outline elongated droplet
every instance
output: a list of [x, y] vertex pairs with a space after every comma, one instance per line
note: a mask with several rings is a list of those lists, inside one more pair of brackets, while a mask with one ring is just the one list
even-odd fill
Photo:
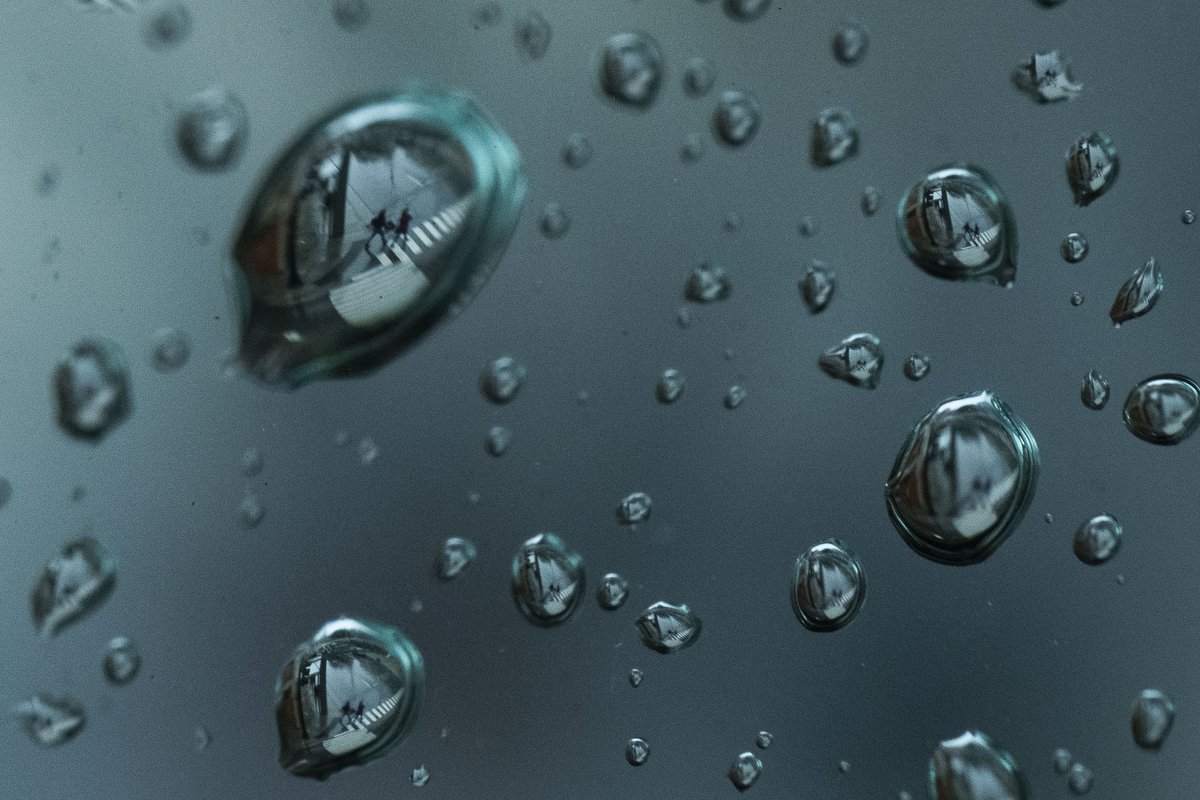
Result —
[[826, 350], [819, 358], [819, 364], [822, 370], [833, 377], [862, 388], [873, 389], [879, 384], [884, 358], [879, 339], [868, 333], [850, 335], [840, 343]]
[[640, 669], [632, 668], [629, 673], [628, 677], [630, 685], [634, 688], [638, 688], [644, 680], [644, 674]]
[[175, 134], [177, 145], [185, 160], [196, 169], [207, 172], [227, 170], [236, 164], [244, 147], [248, 128], [248, 116], [244, 106], [236, 96], [221, 88], [211, 88], [194, 95], [187, 100], [177, 120]]
[[1049, 102], [1074, 99], [1083, 89], [1083, 85], [1074, 81], [1069, 64], [1059, 51], [1054, 50], [1032, 55], [1028, 60], [1018, 65], [1013, 74], [1013, 79], [1019, 88], [1042, 102]]
[[940, 743], [931, 757], [929, 768], [929, 795], [932, 800], [1024, 800], [1028, 795], [1027, 784], [1011, 755], [993, 743], [987, 735], [979, 732], [966, 732], [960, 736]]
[[1078, 205], [1085, 206], [1109, 190], [1118, 177], [1119, 169], [1119, 161], [1116, 148], [1111, 139], [1104, 133], [1093, 132], [1077, 138], [1068, 150], [1066, 156], [1066, 167], [1068, 182], [1075, 196], [1075, 201]]
[[856, 557], [844, 544], [834, 538], [813, 546], [797, 559], [793, 581], [792, 602], [795, 613], [805, 627], [815, 631], [834, 631], [847, 625], [858, 612], [865, 598], [866, 586], [865, 576]]
[[1110, 311], [1110, 317], [1114, 325], [1118, 326], [1127, 321], [1141, 316], [1149, 312], [1156, 304], [1163, 290], [1163, 278], [1155, 258], [1152, 257], [1129, 278], [1120, 288]]
[[739, 792], [743, 792], [749, 789], [759, 778], [763, 769], [763, 764], [760, 758], [750, 752], [744, 752], [735, 758], [727, 773], [728, 777]]
[[1137, 437], [1148, 442], [1164, 445], [1177, 444], [1191, 435], [1200, 423], [1200, 386], [1185, 376], [1173, 374], [1162, 374], [1143, 380], [1129, 394], [1124, 405], [1123, 416], [1126, 427]]
[[131, 408], [128, 365], [122, 349], [114, 342], [101, 336], [79, 341], [57, 365], [53, 380], [60, 426], [69, 434], [82, 439], [98, 441], [128, 416]]
[[750, 93], [739, 90], [728, 90], [721, 93], [714, 116], [714, 125], [719, 139], [732, 146], [742, 146], [753, 138], [759, 128], [761, 120], [761, 110], [758, 100]]
[[821, 112], [814, 124], [813, 131], [812, 156], [815, 164], [819, 166], [832, 166], [857, 152], [859, 137], [858, 125], [852, 113], [845, 108], [830, 108]]
[[614, 35], [607, 40], [602, 51], [601, 84], [605, 93], [613, 99], [626, 104], [643, 107], [651, 104], [657, 95], [662, 82], [664, 58], [656, 41], [645, 33], [628, 32]]
[[19, 720], [29, 738], [35, 743], [44, 747], [52, 747], [62, 745], [78, 734], [86, 724], [86, 716], [83, 706], [77, 701], [67, 696], [46, 694], [38, 694], [25, 701], [16, 704], [10, 708], [10, 714]]
[[1120, 547], [1123, 531], [1121, 524], [1112, 515], [1102, 514], [1091, 518], [1080, 526], [1076, 531], [1073, 544], [1073, 550], [1077, 558], [1082, 562], [1089, 565], [1100, 565], [1111, 559]]
[[1016, 226], [1006, 200], [994, 180], [982, 169], [968, 165], [951, 165], [932, 172], [915, 185], [901, 201], [898, 209], [897, 230], [902, 247], [913, 262], [931, 274], [947, 279], [979, 281], [1007, 286], [1015, 280], [1017, 243]]
[[837, 281], [836, 273], [824, 262], [815, 260], [805, 273], [800, 282], [800, 288], [803, 300], [813, 314], [823, 310], [830, 302], [836, 289]]
[[674, 605], [660, 600], [647, 608], [635, 621], [644, 645], [660, 653], [671, 654], [689, 646], [698, 638], [702, 627], [700, 618], [694, 614], [686, 604]]
[[1110, 387], [1108, 382], [1099, 371], [1092, 369], [1083, 378], [1081, 384], [1081, 400], [1086, 407], [1095, 410], [1100, 410], [1104, 408], [1110, 395]]
[[1139, 694], [1134, 703], [1131, 719], [1132, 732], [1135, 743], [1143, 749], [1156, 750], [1163, 746], [1173, 724], [1175, 715], [1175, 706], [1170, 697], [1163, 692], [1153, 689], [1146, 689]]
[[918, 553], [940, 563], [960, 565], [979, 562], [989, 556], [1016, 528], [1032, 500], [1039, 470], [1039, 451], [1031, 431], [1002, 400], [987, 391], [944, 400], [913, 427], [899, 454], [885, 487], [889, 516], [904, 540]]
[[438, 555], [436, 567], [438, 577], [442, 580], [452, 580], [469, 567], [476, 557], [477, 553], [476, 547], [470, 540], [460, 537], [450, 537], [443, 542]]
[[347, 766], [366, 763], [380, 757], [405, 736], [416, 719], [424, 691], [424, 666], [421, 654], [401, 632], [390, 626], [344, 617], [325, 624], [309, 640], [300, 645], [282, 669], [275, 690], [277, 723], [280, 743], [279, 764], [298, 776], [322, 779]]
[[538, 625], [547, 626], [559, 624], [567, 620], [578, 606], [584, 594], [586, 582], [584, 564], [579, 554], [569, 549], [559, 537], [550, 533], [541, 533], [527, 540], [512, 560], [512, 592], [518, 606], [528, 619]]
[[31, 608], [33, 623], [42, 638], [49, 638], [66, 625], [95, 610], [110, 594], [116, 582], [117, 562], [109, 551], [96, 538], [84, 537], [68, 543], [58, 556], [49, 561], [34, 585], [31, 595]]

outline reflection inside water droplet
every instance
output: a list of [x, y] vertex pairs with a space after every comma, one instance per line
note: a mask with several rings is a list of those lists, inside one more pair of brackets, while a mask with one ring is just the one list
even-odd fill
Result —
[[1193, 433], [1200, 422], [1200, 385], [1183, 375], [1165, 374], [1145, 379], [1130, 392], [1124, 405], [1123, 418], [1128, 430], [1142, 440], [1156, 444], [1171, 445], [1181, 442]]
[[585, 571], [582, 558], [554, 534], [542, 533], [527, 540], [512, 560], [512, 592], [519, 608], [533, 623], [544, 626], [556, 625], [567, 620], [578, 606], [585, 591]]
[[107, 548], [94, 538], [84, 537], [68, 543], [58, 555], [46, 564], [31, 593], [31, 610], [34, 626], [43, 638], [50, 638], [61, 628], [95, 610], [110, 594], [116, 582], [117, 562]]
[[82, 705], [72, 698], [60, 695], [38, 694], [25, 701], [16, 704], [9, 709], [9, 713], [19, 721], [29, 738], [35, 743], [44, 747], [52, 747], [62, 745], [78, 734], [86, 724], [86, 716]]
[[699, 635], [701, 630], [701, 621], [686, 604], [675, 605], [662, 601], [650, 605], [635, 621], [644, 645], [663, 654], [674, 653], [691, 645]]
[[795, 613], [805, 627], [815, 631], [834, 631], [847, 625], [859, 611], [865, 597], [866, 586], [865, 577], [857, 558], [839, 540], [831, 539], [813, 546], [797, 559], [793, 579], [792, 602]]
[[929, 793], [931, 800], [1024, 800], [1028, 794], [1025, 781], [1011, 755], [997, 746], [984, 733], [968, 732], [956, 738], [941, 742], [935, 750], [929, 764]]
[[1119, 171], [1119, 162], [1116, 148], [1111, 139], [1104, 133], [1094, 132], [1079, 137], [1073, 142], [1066, 155], [1066, 166], [1068, 182], [1074, 194], [1076, 203], [1080, 205], [1086, 205], [1109, 190], [1117, 178]]
[[657, 42], [647, 34], [632, 32], [615, 34], [606, 41], [602, 52], [601, 85], [607, 95], [617, 101], [634, 106], [646, 106], [653, 102], [660, 88], [663, 72], [663, 57]]

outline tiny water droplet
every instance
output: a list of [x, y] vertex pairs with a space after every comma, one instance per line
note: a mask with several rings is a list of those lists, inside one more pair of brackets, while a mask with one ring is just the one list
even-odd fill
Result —
[[502, 456], [506, 453], [512, 438], [512, 432], [509, 428], [499, 425], [490, 427], [486, 439], [486, 448], [488, 453], [496, 458]]
[[636, 737], [629, 739], [625, 751], [626, 759], [631, 766], [640, 766], [645, 764], [650, 754], [650, 745], [644, 740]]
[[512, 591], [518, 607], [530, 621], [543, 626], [556, 625], [567, 620], [579, 604], [583, 596], [586, 581], [583, 560], [579, 554], [569, 549], [559, 537], [550, 533], [540, 533], [524, 542], [512, 563]]
[[1083, 89], [1083, 85], [1073, 80], [1069, 62], [1056, 50], [1033, 54], [1028, 60], [1018, 65], [1013, 72], [1013, 80], [1020, 89], [1042, 102], [1049, 102], [1074, 99]]
[[1068, 150], [1066, 156], [1066, 167], [1068, 182], [1075, 196], [1075, 201], [1078, 205], [1085, 206], [1109, 190], [1117, 178], [1119, 171], [1119, 161], [1116, 148], [1109, 136], [1100, 132], [1091, 132], [1076, 139]]
[[662, 654], [671, 654], [689, 646], [698, 638], [702, 626], [700, 618], [694, 614], [686, 604], [675, 605], [660, 600], [648, 607], [635, 621], [644, 645]]
[[1127, 429], [1141, 440], [1162, 445], [1172, 445], [1181, 442], [1193, 433], [1200, 422], [1200, 385], [1183, 375], [1164, 374], [1148, 378], [1139, 383], [1129, 394], [1124, 405], [1123, 418]]
[[879, 384], [884, 357], [879, 339], [868, 333], [859, 333], [847, 337], [838, 344], [827, 349], [819, 358], [819, 365], [826, 374], [855, 386], [868, 389], [875, 389]]
[[238, 507], [237, 514], [240, 524], [247, 529], [252, 529], [259, 525], [265, 516], [265, 509], [257, 495], [247, 491]]
[[852, 113], [845, 108], [829, 108], [821, 111], [813, 125], [812, 157], [815, 164], [819, 166], [832, 166], [857, 152], [859, 137], [858, 125]]
[[193, 746], [197, 753], [201, 753], [207, 749], [212, 740], [212, 736], [204, 726], [197, 726], [193, 733]]
[[515, 397], [522, 386], [527, 373], [526, 368], [514, 358], [506, 355], [498, 358], [486, 365], [481, 376], [481, 389], [486, 398], [496, 404], [502, 404], [510, 402]]
[[41, 747], [52, 747], [64, 744], [80, 732], [87, 722], [83, 706], [78, 701], [66, 696], [46, 694], [38, 694], [25, 701], [16, 704], [10, 708], [10, 714], [21, 722], [23, 728], [30, 739]]
[[929, 374], [931, 366], [931, 361], [929, 357], [923, 354], [915, 353], [908, 357], [904, 365], [903, 369], [905, 377], [913, 381], [919, 381]]
[[1026, 783], [1011, 755], [994, 744], [986, 734], [967, 731], [958, 737], [939, 743], [931, 758], [929, 768], [929, 793], [931, 800], [1024, 800], [1027, 796]]
[[335, 0], [332, 4], [332, 16], [337, 26], [347, 32], [353, 32], [364, 28], [370, 20], [371, 13], [368, 4], [363, 0]]
[[848, 774], [851, 769], [851, 763], [845, 760], [841, 760], [838, 765], [839, 772], [843, 774]]
[[176, 121], [175, 134], [176, 142], [181, 154], [190, 165], [202, 171], [211, 172], [226, 170], [235, 165], [243, 149], [248, 129], [248, 116], [244, 106], [238, 97], [223, 89], [214, 87], [200, 92], [187, 99]]
[[736, 147], [748, 143], [756, 133], [761, 123], [761, 108], [758, 101], [752, 94], [739, 90], [727, 90], [721, 93], [714, 115], [714, 126], [719, 138], [727, 144]]
[[644, 673], [639, 669], [633, 667], [630, 671], [628, 676], [630, 684], [634, 689], [640, 686], [644, 679]]
[[834, 35], [832, 42], [833, 53], [838, 61], [845, 65], [852, 65], [857, 63], [865, 56], [869, 43], [869, 37], [867, 31], [860, 25], [853, 23], [846, 23]]
[[1133, 737], [1136, 744], [1143, 749], [1156, 750], [1163, 746], [1173, 724], [1175, 715], [1175, 706], [1170, 697], [1160, 690], [1146, 689], [1141, 692], [1135, 700], [1131, 718], [1131, 725]]
[[1069, 263], [1077, 263], [1083, 260], [1086, 256], [1089, 249], [1089, 245], [1087, 239], [1081, 234], [1073, 232], [1067, 235], [1063, 240], [1061, 246], [1061, 251], [1063, 259]]
[[44, 639], [48, 639], [62, 628], [95, 610], [110, 594], [116, 582], [117, 563], [111, 553], [95, 538], [83, 537], [66, 544], [60, 553], [47, 563], [34, 585], [31, 594], [31, 613], [35, 628]]
[[380, 453], [380, 448], [376, 441], [369, 436], [365, 436], [359, 439], [357, 447], [357, 451], [359, 462], [364, 466], [368, 466], [372, 464], [377, 460]]
[[1071, 753], [1067, 750], [1063, 748], [1059, 748], [1054, 751], [1053, 758], [1053, 765], [1055, 772], [1065, 775], [1074, 763], [1074, 759]]
[[747, 390], [740, 385], [734, 385], [730, 386], [727, 390], [723, 400], [724, 407], [729, 410], [734, 410], [743, 403], [748, 394]]
[[703, 138], [697, 132], [689, 132], [684, 138], [680, 151], [680, 158], [686, 163], [693, 163], [701, 159], [705, 152], [705, 146]]
[[1181, 220], [1184, 225], [1191, 225], [1197, 220], [1197, 216], [1194, 210], [1190, 209], [1185, 209], [1181, 214]]
[[683, 75], [683, 85], [685, 93], [692, 97], [700, 97], [708, 93], [712, 88], [715, 82], [715, 70], [711, 62], [702, 57], [692, 57], [685, 65]]
[[813, 631], [835, 631], [847, 625], [859, 611], [865, 597], [866, 587], [865, 576], [856, 557], [844, 544], [835, 539], [829, 539], [810, 548], [796, 559], [792, 591], [793, 609], [803, 625]]
[[836, 289], [837, 281], [837, 274], [824, 261], [814, 260], [803, 276], [799, 284], [802, 297], [810, 312], [817, 313], [823, 310], [830, 302]]
[[1044, 522], [1051, 525], [1054, 521], [1054, 515], [1048, 512], [1044, 516]]
[[607, 95], [617, 101], [634, 106], [645, 107], [652, 103], [659, 91], [663, 75], [663, 56], [657, 42], [646, 33], [626, 32], [613, 35], [606, 41], [602, 52], [601, 85]]
[[157, 330], [152, 337], [151, 366], [158, 372], [167, 373], [176, 371], [184, 366], [190, 357], [191, 349], [190, 339], [187, 334], [176, 328], [167, 327]]
[[1155, 306], [1163, 290], [1163, 277], [1155, 258], [1150, 257], [1142, 267], [1138, 268], [1119, 290], [1110, 311], [1110, 317], [1114, 325], [1118, 326], [1125, 322], [1144, 315]]
[[1071, 793], [1080, 796], [1088, 793], [1093, 785], [1094, 779], [1092, 771], [1083, 764], [1076, 762], [1070, 769], [1067, 775], [1067, 785]]
[[727, 213], [723, 225], [724, 229], [729, 232], [739, 231], [743, 224], [742, 216], [735, 211], [731, 211]]
[[617, 520], [624, 525], [634, 525], [647, 520], [651, 517], [652, 499], [646, 492], [634, 492], [621, 500], [617, 508]]
[[573, 169], [580, 169], [584, 167], [591, 161], [593, 154], [593, 147], [589, 138], [580, 132], [573, 132], [568, 137], [562, 149], [562, 159], [567, 166]]
[[1073, 544], [1073, 550], [1077, 558], [1086, 565], [1100, 565], [1111, 559], [1117, 552], [1121, 543], [1123, 532], [1121, 524], [1109, 514], [1100, 514], [1084, 522], [1076, 531]]
[[436, 571], [439, 579], [446, 581], [454, 579], [470, 566], [476, 558], [477, 552], [476, 546], [470, 540], [460, 537], [449, 537], [442, 543], [436, 562]]
[[1071, 305], [1077, 307], [1082, 305], [1085, 299], [1083, 292], [1076, 290], [1071, 293], [1070, 299]]
[[743, 752], [734, 759], [727, 773], [728, 777], [739, 792], [743, 792], [749, 789], [759, 778], [763, 769], [763, 764], [760, 758], [750, 752]]
[[425, 765], [421, 765], [411, 771], [411, 782], [414, 787], [424, 787], [428, 782], [431, 775]]
[[503, 15], [503, 11], [500, 3], [495, 0], [487, 0], [476, 7], [472, 15], [472, 23], [476, 29], [483, 27], [489, 27], [498, 23]]
[[128, 367], [123, 351], [114, 341], [101, 337], [80, 340], [58, 364], [54, 373], [54, 386], [57, 399], [59, 423], [66, 432], [79, 438], [97, 441], [127, 417], [131, 408]]
[[570, 226], [570, 217], [566, 211], [560, 203], [552, 201], [544, 206], [539, 222], [539, 226], [544, 236], [549, 239], [558, 239], [565, 235]]
[[597, 597], [599, 605], [606, 610], [617, 610], [626, 602], [629, 592], [629, 581], [617, 573], [610, 572], [604, 575], [597, 590]]
[[1092, 369], [1083, 378], [1081, 384], [1081, 400], [1086, 407], [1095, 410], [1100, 410], [1104, 408], [1109, 398], [1110, 388], [1108, 381], [1098, 370]]
[[514, 34], [518, 51], [523, 59], [527, 61], [537, 61], [544, 57], [548, 51], [551, 42], [552, 32], [550, 25], [544, 17], [536, 11], [531, 10], [526, 12], [514, 22]]
[[773, 742], [773, 736], [769, 731], [759, 731], [756, 737], [756, 745], [761, 749], [768, 749]]
[[656, 386], [656, 397], [660, 403], [667, 404], [673, 403], [681, 397], [686, 387], [686, 380], [683, 374], [677, 369], [669, 368], [663, 371]]
[[691, 326], [693, 319], [691, 310], [686, 307], [681, 307], [677, 310], [676, 317], [676, 321], [679, 328], [685, 329]]
[[723, 268], [706, 262], [695, 268], [689, 276], [685, 289], [685, 298], [696, 303], [709, 303], [726, 299], [730, 296], [732, 289], [731, 283], [726, 272]]
[[816, 219], [810, 215], [806, 215], [800, 218], [798, 225], [798, 231], [800, 235], [806, 238], [810, 238], [818, 232], [820, 227]]
[[762, 16], [771, 6], [773, 0], [724, 0], [724, 8], [727, 15], [734, 19], [742, 21], [750, 21]]
[[121, 685], [129, 683], [137, 674], [141, 665], [141, 658], [139, 650], [131, 640], [122, 636], [112, 638], [107, 644], [103, 659], [103, 672], [110, 683]]
[[0, 477], [0, 508], [2, 508], [8, 504], [12, 497], [13, 493], [13, 489], [11, 481], [9, 479]]
[[873, 216], [878, 210], [881, 204], [882, 196], [879, 190], [873, 186], [868, 186], [863, 189], [860, 201], [860, 207], [865, 216]]
[[251, 477], [256, 476], [261, 473], [264, 467], [264, 460], [261, 452], [258, 448], [252, 447], [248, 447], [243, 451], [240, 461], [240, 465], [241, 473], [247, 477]]

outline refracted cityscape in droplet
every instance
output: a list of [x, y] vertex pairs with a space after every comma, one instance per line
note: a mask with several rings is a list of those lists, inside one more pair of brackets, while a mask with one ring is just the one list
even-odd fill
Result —
[[805, 627], [815, 631], [830, 631], [840, 629], [849, 623], [858, 612], [865, 598], [866, 580], [858, 559], [843, 543], [834, 538], [812, 546], [797, 559], [793, 578], [792, 603], [796, 614]]
[[569, 618], [582, 600], [585, 590], [585, 570], [582, 558], [572, 550], [555, 534], [545, 533], [534, 536], [525, 542], [512, 560], [512, 591], [518, 607], [531, 622], [545, 626], [560, 624]]
[[929, 800], [1025, 800], [1028, 796], [1027, 783], [1012, 756], [994, 743], [985, 733], [967, 732], [955, 738], [939, 742], [929, 762]]

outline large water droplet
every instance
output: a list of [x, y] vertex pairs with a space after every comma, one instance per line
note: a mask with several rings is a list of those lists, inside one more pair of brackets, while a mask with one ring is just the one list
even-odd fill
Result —
[[1024, 800], [1028, 793], [1025, 780], [1011, 755], [994, 744], [985, 733], [967, 732], [958, 737], [941, 742], [934, 751], [929, 767], [929, 793], [931, 800]]
[[477, 554], [476, 546], [469, 540], [461, 537], [450, 537], [443, 542], [437, 558], [436, 569], [438, 577], [442, 580], [453, 580], [472, 564]]
[[721, 140], [732, 146], [741, 146], [750, 141], [758, 130], [761, 120], [761, 110], [757, 99], [747, 92], [736, 90], [728, 90], [721, 93], [714, 116], [714, 127]]
[[743, 752], [734, 759], [727, 773], [728, 777], [740, 793], [748, 790], [757, 780], [763, 771], [763, 764], [760, 758], [750, 752]]
[[10, 707], [10, 714], [20, 721], [26, 733], [32, 741], [44, 747], [51, 747], [64, 744], [80, 732], [87, 722], [82, 704], [72, 698], [64, 696], [45, 694], [40, 694]]
[[815, 163], [820, 166], [832, 166], [857, 152], [859, 135], [857, 123], [851, 112], [843, 108], [829, 108], [821, 112], [815, 122], [813, 127], [812, 156]]
[[841, 63], [847, 65], [854, 65], [863, 58], [866, 53], [869, 43], [869, 37], [867, 31], [860, 25], [853, 23], [847, 23], [836, 32], [832, 40], [833, 51], [836, 59]]
[[1139, 383], [1129, 394], [1124, 405], [1123, 416], [1126, 427], [1137, 437], [1148, 442], [1165, 445], [1177, 444], [1192, 434], [1200, 422], [1200, 386], [1185, 376], [1173, 374], [1164, 374], [1148, 378]]
[[861, 333], [851, 335], [838, 344], [826, 350], [819, 358], [819, 366], [829, 375], [858, 387], [873, 389], [878, 385], [884, 358], [879, 339], [868, 333]]
[[1086, 256], [1089, 249], [1089, 245], [1087, 239], [1081, 234], [1073, 232], [1067, 235], [1063, 240], [1061, 244], [1061, 251], [1063, 259], [1069, 263], [1077, 263], [1083, 260]]
[[597, 590], [597, 598], [600, 606], [606, 610], [617, 610], [626, 602], [629, 592], [629, 581], [619, 574], [611, 572], [604, 575]]
[[986, 391], [944, 400], [916, 424], [900, 451], [885, 488], [890, 519], [910, 547], [930, 560], [955, 565], [977, 563], [991, 554], [1016, 528], [1033, 498], [1039, 467], [1038, 447], [1030, 430], [1002, 400]]
[[1163, 290], [1163, 278], [1155, 258], [1151, 257], [1143, 266], [1137, 269], [1119, 290], [1110, 311], [1110, 317], [1114, 325], [1118, 326], [1127, 321], [1141, 316], [1149, 312], [1156, 304]]
[[1110, 387], [1108, 382], [1099, 371], [1092, 369], [1083, 378], [1081, 384], [1081, 400], [1086, 407], [1095, 410], [1102, 410], [1107, 403], [1110, 393]]
[[523, 59], [527, 61], [534, 61], [539, 60], [545, 56], [550, 46], [552, 35], [552, 30], [547, 20], [537, 11], [529, 10], [516, 19], [514, 26], [514, 35], [518, 51]]
[[271, 168], [256, 195], [233, 249], [243, 317], [239, 359], [259, 380], [298, 385], [318, 377], [359, 373], [381, 366], [443, 316], [457, 312], [483, 284], [510, 237], [525, 192], [516, 147], [465, 95], [414, 92], [347, 106], [316, 122]]
[[685, 66], [683, 77], [683, 86], [685, 91], [689, 96], [698, 97], [705, 95], [711, 90], [715, 82], [715, 70], [710, 61], [702, 57], [692, 57]]
[[837, 281], [836, 273], [824, 262], [815, 259], [805, 273], [799, 284], [803, 300], [813, 314], [823, 310], [830, 302], [836, 289]]
[[1119, 171], [1119, 161], [1116, 147], [1105, 133], [1093, 132], [1077, 138], [1066, 153], [1066, 166], [1068, 182], [1074, 194], [1076, 203], [1080, 205], [1086, 205], [1109, 190], [1117, 178]]
[[1141, 692], [1135, 700], [1131, 718], [1131, 725], [1133, 737], [1136, 744], [1143, 749], [1156, 750], [1162, 747], [1174, 722], [1175, 706], [1170, 697], [1160, 690], [1146, 689]]
[[635, 621], [644, 644], [659, 653], [670, 654], [689, 646], [698, 638], [702, 627], [700, 618], [694, 614], [686, 604], [674, 605], [660, 600], [648, 607]]
[[1073, 543], [1073, 551], [1080, 561], [1089, 565], [1097, 565], [1105, 563], [1115, 555], [1121, 543], [1123, 528], [1115, 518], [1107, 514], [1100, 514], [1086, 521], [1076, 531]]
[[723, 268], [706, 262], [695, 268], [690, 275], [685, 288], [685, 295], [688, 300], [699, 303], [709, 303], [728, 298], [732, 291], [731, 283], [726, 272]]
[[103, 670], [108, 681], [114, 684], [121, 685], [128, 683], [137, 675], [141, 665], [141, 657], [137, 646], [129, 639], [121, 635], [112, 639], [107, 643], [103, 660]]
[[815, 631], [834, 631], [848, 624], [858, 612], [865, 598], [866, 586], [865, 576], [856, 557], [844, 544], [834, 538], [812, 546], [796, 560], [792, 591], [792, 602], [795, 613], [805, 627]]
[[275, 690], [281, 766], [299, 776], [322, 778], [347, 766], [369, 762], [381, 756], [405, 735], [416, 719], [424, 690], [423, 656], [401, 632], [390, 626], [343, 617], [325, 624], [307, 641], [300, 645], [282, 669]]
[[954, 280], [973, 280], [1007, 286], [1014, 280], [1016, 271], [1016, 226], [1005, 198], [991, 176], [977, 167], [963, 165], [944, 167], [929, 174], [914, 186], [902, 200], [898, 208], [897, 227], [900, 241], [907, 255], [921, 268], [936, 276]]
[[652, 511], [652, 499], [647, 493], [638, 491], [631, 494], [622, 499], [618, 505], [616, 514], [619, 522], [625, 525], [634, 525], [649, 519]]
[[550, 533], [541, 533], [527, 540], [512, 560], [512, 592], [519, 608], [534, 624], [546, 626], [558, 624], [567, 620], [579, 604], [584, 594], [586, 581], [583, 560], [579, 554], [569, 549], [559, 537]]
[[58, 364], [54, 373], [54, 386], [57, 402], [59, 423], [65, 431], [77, 437], [97, 441], [128, 416], [131, 406], [128, 366], [123, 351], [115, 342], [101, 336], [79, 341]]
[[523, 385], [527, 372], [524, 365], [511, 356], [506, 355], [497, 358], [485, 366], [480, 379], [481, 390], [487, 399], [496, 404], [504, 404], [513, 400]]
[[83, 537], [67, 544], [60, 554], [47, 563], [33, 588], [31, 595], [31, 608], [33, 624], [43, 638], [49, 638], [63, 627], [96, 609], [110, 594], [115, 584], [117, 566], [115, 558], [100, 542], [90, 537]]
[[681, 397], [686, 387], [686, 380], [683, 374], [677, 369], [669, 368], [664, 370], [656, 386], [656, 396], [659, 402], [666, 404], [674, 403]]
[[626, 758], [629, 764], [635, 766], [640, 766], [647, 762], [650, 754], [650, 745], [643, 739], [634, 737], [629, 740], [626, 747]]
[[1048, 52], [1034, 54], [1026, 61], [1017, 66], [1013, 74], [1013, 79], [1019, 88], [1043, 102], [1048, 102], [1073, 99], [1083, 90], [1083, 85], [1074, 81], [1072, 77], [1069, 64], [1056, 49]]
[[605, 93], [614, 100], [631, 105], [645, 107], [654, 101], [662, 82], [663, 70], [663, 56], [657, 42], [647, 34], [635, 32], [618, 33], [608, 39], [602, 51], [601, 84]]
[[238, 159], [244, 146], [248, 128], [248, 116], [244, 106], [236, 96], [220, 88], [210, 88], [194, 95], [187, 100], [177, 119], [175, 132], [176, 142], [183, 157], [194, 167], [203, 171], [220, 171], [232, 167]]

